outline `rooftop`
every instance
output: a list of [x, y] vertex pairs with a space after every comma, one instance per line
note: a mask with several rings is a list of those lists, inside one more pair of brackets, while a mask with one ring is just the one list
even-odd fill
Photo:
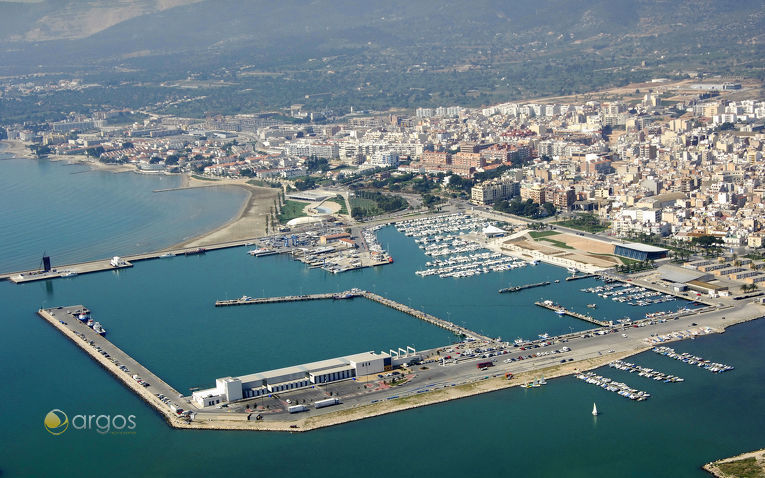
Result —
[[662, 252], [669, 251], [666, 249], [640, 243], [624, 243], [620, 244], [616, 244], [616, 247], [623, 247], [638, 251], [645, 252]]

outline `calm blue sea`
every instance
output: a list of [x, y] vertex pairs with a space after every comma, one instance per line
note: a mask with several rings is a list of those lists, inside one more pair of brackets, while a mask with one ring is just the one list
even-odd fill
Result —
[[54, 266], [81, 261], [155, 250], [166, 247], [221, 225], [236, 215], [246, 195], [241, 189], [228, 187], [182, 190], [159, 193], [151, 191], [180, 186], [180, 176], [150, 175], [92, 170], [88, 167], [44, 160], [12, 159], [0, 151], [0, 271], [7, 272], [38, 268], [43, 253], [50, 255]]
[[[243, 248], [138, 263], [134, 268], [22, 285], [0, 282], [3, 328], [0, 338], [0, 382], [3, 386], [5, 405], [0, 411], [0, 471], [3, 477], [52, 476], [293, 476], [380, 477], [392, 475], [487, 476], [660, 477], [705, 476], [698, 466], [713, 459], [765, 446], [764, 391], [765, 321], [732, 327], [727, 333], [676, 344], [674, 348], [737, 366], [733, 372], [717, 375], [648, 352], [633, 358], [635, 362], [684, 377], [686, 382], [668, 385], [607, 368], [601, 373], [652, 393], [652, 399], [638, 404], [572, 378], [555, 379], [542, 389], [511, 389], [303, 434], [176, 431], [168, 428], [160, 417], [34, 313], [38, 307], [85, 303], [109, 331], [110, 339], [180, 389], [212, 385], [216, 377], [258, 371], [357, 352], [409, 345], [422, 348], [448, 343], [453, 338], [443, 330], [362, 300], [224, 308], [213, 308], [214, 300], [224, 298], [367, 288], [488, 334], [510, 339], [586, 329], [588, 325], [533, 306], [532, 301], [548, 297], [574, 309], [601, 299], [578, 291], [595, 283], [584, 279], [514, 294], [496, 294], [501, 286], [565, 277], [565, 270], [545, 265], [460, 279], [421, 278], [413, 274], [428, 260], [411, 240], [386, 227], [378, 235], [396, 263], [378, 268], [332, 275], [280, 256], [251, 258]], [[157, 178], [115, 173], [103, 177], [115, 184], [101, 191], [99, 217], [139, 210], [167, 207], [153, 201]], [[44, 415], [54, 407], [73, 414], [136, 414], [135, 434], [116, 435], [70, 429], [61, 436], [51, 436], [42, 428]], [[73, 167], [10, 161], [0, 162], [1, 178], [26, 189], [45, 178], [52, 185], [101, 173], [69, 174]], [[596, 314], [610, 319], [652, 311], [600, 300]], [[94, 238], [92, 246], [80, 247], [75, 236], [61, 247], [79, 252], [78, 260], [108, 256]], [[127, 217], [99, 240], [108, 243], [134, 233]], [[39, 216], [39, 224], [55, 220], [54, 213], [40, 202], [28, 211]], [[146, 217], [167, 218], [161, 210], [143, 214], [146, 227], [160, 235], [161, 226]], [[14, 252], [37, 260], [36, 246], [19, 242]], [[205, 190], [187, 201], [202, 204], [221, 192]], [[199, 229], [165, 235], [167, 245]], [[235, 200], [217, 222], [225, 221], [239, 206]], [[13, 182], [7, 176], [15, 167], [23, 171]], [[602, 416], [591, 416], [592, 403], [596, 401]], [[15, 228], [38, 227], [15, 221]], [[114, 193], [139, 189], [143, 194]]]

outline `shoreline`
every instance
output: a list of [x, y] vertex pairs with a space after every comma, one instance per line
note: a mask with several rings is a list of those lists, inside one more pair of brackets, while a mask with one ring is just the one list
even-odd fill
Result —
[[0, 141], [0, 146], [5, 146], [2, 148], [0, 148], [0, 153], [10, 154], [19, 159], [36, 159], [32, 152], [27, 148], [27, 144], [21, 141], [17, 140], [11, 140], [5, 139]]
[[222, 225], [171, 245], [162, 250], [167, 250], [194, 247], [259, 238], [266, 235], [266, 222], [271, 213], [271, 207], [278, 196], [278, 189], [254, 186], [246, 183], [246, 179], [242, 180], [224, 179], [213, 181], [205, 181], [197, 179], [185, 173], [181, 188], [230, 187], [235, 187], [245, 191], [247, 195], [237, 213]]
[[[246, 183], [247, 180], [223, 179], [205, 181], [197, 179], [186, 173], [180, 173], [181, 185], [161, 192], [169, 192], [181, 189], [193, 189], [209, 187], [234, 187], [245, 191], [246, 195], [237, 212], [222, 224], [213, 228], [179, 240], [161, 248], [160, 251], [203, 246], [258, 238], [266, 235], [266, 217], [270, 215], [271, 207], [278, 194], [279, 189], [254, 186]], [[65, 162], [69, 164], [83, 164], [91, 169], [116, 173], [159, 174], [143, 172], [131, 165], [101, 163], [83, 155], [48, 155], [43, 158], [36, 158], [27, 147], [27, 143], [17, 140], [1, 140], [0, 145], [0, 153], [10, 154], [13, 159], [45, 159], [55, 162]], [[179, 173], [160, 173], [173, 176]]]
[[765, 448], [757, 450], [743, 453], [730, 457], [717, 460], [706, 464], [702, 466], [702, 469], [712, 475], [718, 478], [732, 478], [734, 475], [727, 473], [720, 469], [719, 465], [723, 465], [729, 463], [746, 460], [753, 458], [755, 459], [755, 466], [758, 466], [761, 472], [765, 472]]

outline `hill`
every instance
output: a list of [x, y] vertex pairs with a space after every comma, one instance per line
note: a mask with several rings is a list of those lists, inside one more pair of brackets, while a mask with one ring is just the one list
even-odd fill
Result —
[[229, 111], [233, 97], [247, 89], [254, 97], [235, 104], [243, 108], [280, 107], [298, 101], [321, 109], [346, 106], [381, 107], [450, 103], [478, 104], [520, 96], [569, 93], [663, 75], [684, 75], [691, 70], [762, 78], [765, 4], [757, 0], [477, 0], [470, 2], [451, 0], [364, 2], [348, 0], [286, 0], [276, 3], [259, 0], [133, 0], [111, 1], [45, 0], [32, 3], [0, 3], [0, 74], [15, 75], [34, 72], [85, 73], [101, 84], [139, 84], [154, 88], [151, 98], [174, 98], [191, 89], [207, 98], [186, 112]]

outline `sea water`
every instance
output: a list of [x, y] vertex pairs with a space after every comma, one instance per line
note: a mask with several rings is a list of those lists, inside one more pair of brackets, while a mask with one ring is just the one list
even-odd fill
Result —
[[142, 174], [130, 172], [117, 173], [91, 169], [86, 165], [44, 160], [16, 159], [0, 151], [0, 183], [0, 271], [7, 272], [39, 268], [43, 253], [50, 255], [54, 266], [84, 261], [158, 250], [222, 225], [236, 215], [246, 195], [245, 191], [232, 187], [219, 187], [158, 192], [153, 191], [181, 186], [181, 177], [176, 175]]
[[[380, 232], [380, 242], [394, 255], [395, 264], [334, 275], [279, 256], [252, 258], [243, 247], [200, 255], [140, 262], [134, 268], [19, 285], [0, 283], [0, 302], [3, 306], [3, 333], [0, 337], [0, 379], [4, 393], [0, 432], [0, 470], [7, 476], [249, 476], [263, 474], [288, 476], [328, 474], [341, 477], [434, 474], [442, 476], [527, 474], [533, 476], [705, 476], [698, 467], [710, 460], [761, 447], [765, 439], [763, 379], [765, 324], [760, 321], [734, 326], [727, 333], [674, 344], [675, 349], [736, 366], [734, 371], [718, 375], [648, 352], [629, 360], [686, 378], [684, 383], [664, 384], [605, 367], [598, 372], [653, 394], [651, 400], [636, 403], [570, 377], [556, 379], [540, 389], [510, 389], [302, 434], [172, 430], [161, 417], [34, 313], [38, 307], [86, 304], [109, 331], [108, 338], [176, 387], [211, 386], [217, 377], [265, 370], [352, 353], [409, 345], [424, 348], [448, 343], [455, 338], [443, 330], [363, 299], [214, 308], [216, 299], [347, 290], [351, 287], [365, 288], [493, 336], [533, 338], [539, 332], [559, 333], [591, 327], [587, 324], [528, 304], [545, 297], [567, 306], [596, 302], [596, 296], [578, 291], [591, 285], [585, 279], [512, 294], [497, 294], [499, 287], [564, 277], [565, 270], [544, 265], [460, 279], [419, 278], [413, 274], [427, 259], [412, 241], [388, 227]], [[52, 408], [69, 414], [135, 415], [136, 429], [126, 435], [73, 429], [52, 437], [43, 427], [43, 417]], [[645, 313], [648, 309], [604, 301], [595, 313], [616, 317]], [[603, 414], [595, 418], [589, 413], [595, 401]]]

